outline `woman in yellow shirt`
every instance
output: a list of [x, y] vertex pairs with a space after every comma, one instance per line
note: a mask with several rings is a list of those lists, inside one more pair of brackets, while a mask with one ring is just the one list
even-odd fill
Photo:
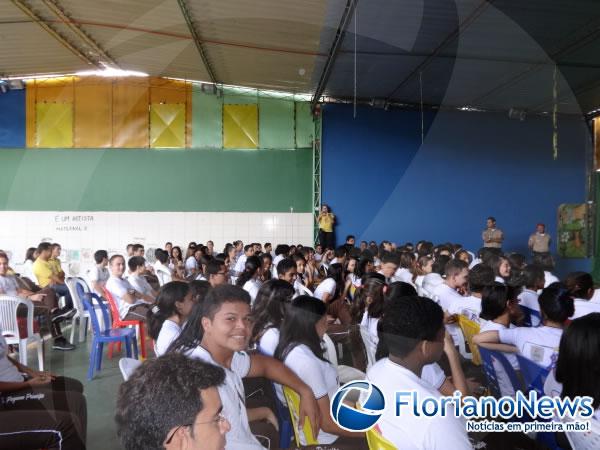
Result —
[[319, 241], [324, 249], [329, 248], [335, 248], [335, 242], [333, 228], [335, 221], [335, 215], [331, 213], [331, 210], [327, 204], [323, 204], [317, 220], [318, 220], [319, 230]]

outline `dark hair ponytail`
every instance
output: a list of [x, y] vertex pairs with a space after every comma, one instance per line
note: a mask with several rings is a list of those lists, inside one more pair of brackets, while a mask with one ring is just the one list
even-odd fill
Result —
[[148, 333], [150, 337], [155, 340], [157, 339], [163, 324], [166, 319], [178, 313], [176, 305], [177, 302], [183, 302], [184, 297], [188, 294], [190, 288], [187, 283], [179, 281], [172, 281], [162, 286], [157, 298], [156, 305], [149, 310], [147, 316], [147, 323]]
[[245, 283], [254, 277], [256, 273], [262, 266], [260, 258], [256, 256], [251, 256], [246, 259], [244, 270], [237, 280], [236, 285], [242, 287], [243, 287]]
[[543, 290], [538, 299], [538, 300], [543, 317], [556, 322], [563, 324], [573, 315], [575, 311], [573, 298], [564, 284], [558, 282], [553, 283]]

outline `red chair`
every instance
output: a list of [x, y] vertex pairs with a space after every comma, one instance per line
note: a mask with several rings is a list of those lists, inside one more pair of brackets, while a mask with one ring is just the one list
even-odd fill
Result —
[[[142, 360], [146, 358], [145, 327], [145, 322], [141, 320], [122, 320], [120, 317], [118, 307], [111, 293], [103, 286], [103, 293], [108, 302], [112, 318], [112, 328], [125, 328], [131, 326], [135, 326], [139, 327], [139, 341]], [[110, 343], [108, 349], [108, 357], [112, 358], [113, 343]], [[117, 343], [117, 351], [121, 351], [121, 343]]]

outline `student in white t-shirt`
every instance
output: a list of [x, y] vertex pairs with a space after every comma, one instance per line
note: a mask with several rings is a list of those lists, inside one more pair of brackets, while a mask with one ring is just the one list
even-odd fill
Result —
[[153, 266], [155, 274], [159, 281], [159, 285], [162, 286], [172, 281], [173, 281], [173, 270], [168, 266], [169, 257], [168, 253], [164, 250], [160, 249], [155, 249], [155, 258], [156, 260]]
[[474, 336], [473, 340], [477, 345], [501, 343], [515, 346], [519, 354], [546, 368], [553, 367], [557, 359], [560, 339], [567, 320], [574, 314], [574, 305], [573, 300], [565, 287], [559, 283], [555, 283], [543, 290], [539, 298], [540, 307], [542, 318], [542, 325], [536, 328], [526, 327], [519, 327], [494, 331], [487, 331]]
[[494, 274], [492, 269], [488, 265], [478, 264], [469, 271], [469, 289], [470, 295], [457, 297], [452, 300], [448, 308], [448, 313], [452, 315], [462, 315], [473, 321], [478, 322], [482, 306], [481, 304], [482, 292], [485, 286], [491, 285], [494, 281]]
[[154, 350], [157, 357], [166, 353], [170, 345], [179, 335], [195, 303], [192, 292], [188, 283], [177, 281], [166, 283], [161, 288], [156, 303], [148, 317], [147, 323], [149, 336], [155, 341]]
[[[264, 377], [272, 381], [289, 386], [300, 395], [300, 413], [301, 421], [310, 420], [314, 430], [320, 429], [318, 407], [311, 389], [287, 367], [275, 359], [263, 355], [246, 353], [251, 332], [250, 296], [241, 287], [224, 284], [211, 289], [204, 300], [200, 319], [196, 315], [199, 309], [193, 309], [187, 325], [172, 346], [170, 351], [177, 351], [185, 354], [191, 358], [198, 359], [224, 368], [226, 373], [225, 383], [219, 389], [223, 407], [223, 413], [232, 427], [226, 437], [226, 450], [260, 450], [264, 448], [250, 431], [249, 420], [258, 419], [275, 420], [272, 411], [267, 418], [263, 407], [258, 411], [245, 409], [245, 394], [242, 378], [249, 377]], [[189, 325], [199, 320], [203, 328]]]
[[[325, 303], [309, 296], [303, 295], [295, 298], [287, 310], [281, 326], [279, 342], [275, 351], [275, 357], [281, 361], [310, 387], [317, 401], [321, 418], [321, 431], [313, 433], [319, 444], [353, 445], [352, 448], [367, 448], [364, 433], [349, 432], [339, 427], [332, 419], [330, 413], [330, 403], [339, 386], [336, 368], [324, 358], [321, 340], [327, 329], [327, 308]], [[304, 433], [300, 433], [300, 445], [307, 445]]]
[[351, 317], [349, 307], [345, 300], [347, 292], [349, 288], [349, 283], [346, 283], [343, 277], [343, 266], [337, 263], [330, 265], [327, 276], [317, 287], [314, 291], [314, 297], [324, 302], [327, 306], [327, 313], [340, 321], [342, 325], [347, 326], [351, 325]]
[[296, 253], [291, 258], [296, 265], [296, 271], [297, 275], [296, 279], [294, 283], [294, 289], [298, 295], [308, 294], [309, 295], [313, 293], [310, 290], [309, 286], [312, 287], [312, 275], [308, 275], [305, 273], [306, 265], [306, 260], [302, 254]]
[[391, 282], [399, 265], [399, 259], [397, 255], [386, 251], [381, 256], [381, 262], [378, 273], [382, 274], [386, 278], [386, 282]]
[[234, 269], [235, 272], [238, 277], [244, 272], [246, 260], [250, 257], [254, 255], [255, 250], [253, 244], [249, 244], [244, 247], [244, 253], [238, 257]]
[[261, 277], [262, 273], [262, 263], [259, 257], [255, 256], [249, 256], [246, 260], [243, 270], [236, 281], [236, 285], [241, 287], [250, 294], [251, 304], [253, 304], [262, 283]]
[[[540, 309], [538, 301], [539, 294], [537, 292], [544, 288], [545, 280], [544, 271], [539, 266], [533, 265], [529, 265], [524, 268], [522, 272], [523, 278], [525, 285], [518, 297], [519, 303], [521, 307], [524, 307], [539, 313]], [[535, 327], [539, 325], [539, 319], [531, 315], [531, 325]]]
[[540, 266], [544, 271], [545, 281], [544, 288], [555, 282], [559, 282], [559, 280], [552, 272], [555, 267], [554, 259], [550, 253], [540, 253], [534, 255], [533, 264]]
[[[513, 327], [510, 322], [517, 321], [522, 314], [518, 305], [518, 300], [513, 298], [516, 290], [500, 283], [494, 283], [493, 285], [485, 287], [483, 290], [481, 302], [481, 312], [480, 317], [483, 323], [479, 332], [504, 330]], [[514, 396], [515, 392], [509, 377], [501, 363], [494, 361], [494, 369], [496, 373], [501, 394], [504, 396]], [[509, 362], [515, 371], [519, 371], [520, 367], [517, 359], [515, 355], [516, 347], [505, 344], [481, 344], [482, 347], [503, 352]]]
[[154, 301], [151, 297], [135, 290], [131, 284], [123, 276], [125, 269], [125, 261], [122, 255], [117, 254], [112, 256], [109, 261], [109, 266], [111, 274], [106, 284], [106, 289], [113, 297], [119, 310], [119, 315], [121, 319], [130, 320], [146, 320], [147, 314]]
[[139, 256], [134, 256], [128, 260], [128, 266], [130, 273], [128, 280], [129, 284], [138, 292], [150, 298], [154, 301], [158, 293], [153, 289], [145, 278], [145, 274], [147, 273], [146, 266], [146, 262], [144, 258]]
[[283, 244], [278, 244], [275, 249], [275, 256], [272, 263], [272, 278], [278, 278], [277, 266], [282, 260], [287, 258], [290, 251], [289, 245]]
[[185, 261], [185, 272], [187, 278], [195, 278], [199, 271], [199, 259], [202, 253], [201, 247], [193, 247], [195, 248], [188, 247], [188, 255]]
[[495, 281], [501, 283], [505, 284], [510, 277], [511, 273], [511, 267], [508, 259], [502, 256], [494, 254], [488, 257], [487, 263], [493, 269], [495, 277]]
[[437, 362], [441, 358], [445, 343], [444, 313], [438, 304], [429, 299], [420, 297], [401, 297], [387, 304], [380, 326], [382, 342], [387, 349], [388, 356], [381, 359], [367, 371], [367, 380], [378, 386], [382, 391], [386, 399], [384, 412], [377, 424], [377, 428], [384, 437], [398, 448], [405, 450], [464, 450], [472, 448], [465, 430], [465, 421], [454, 416], [450, 406], [444, 416], [438, 415], [431, 417], [419, 416], [415, 414], [412, 405], [401, 408], [397, 417], [396, 391], [415, 391], [421, 399], [428, 397], [441, 398], [441, 393], [430, 383], [422, 378], [423, 367]]
[[94, 254], [95, 265], [89, 269], [86, 274], [88, 282], [90, 283], [90, 289], [101, 297], [103, 294], [103, 289], [110, 275], [107, 267], [108, 265], [108, 254], [106, 250], [97, 250]]
[[399, 266], [396, 270], [392, 278], [392, 282], [396, 281], [400, 281], [414, 285], [413, 278], [414, 277], [413, 273], [415, 270], [415, 266], [416, 262], [414, 253], [410, 252], [402, 251], [399, 256]]
[[575, 312], [571, 319], [579, 318], [591, 313], [600, 312], [600, 304], [596, 303], [590, 301], [594, 294], [593, 280], [590, 274], [586, 272], [573, 272], [568, 275], [565, 280], [565, 285], [574, 299]]
[[445, 315], [446, 328], [452, 337], [457, 346], [462, 338], [459, 327], [456, 323], [456, 318], [448, 312], [451, 304], [456, 301], [462, 301], [462, 292], [465, 292], [468, 286], [468, 281], [469, 273], [468, 266], [464, 261], [458, 260], [450, 260], [445, 266], [445, 278], [444, 282], [436, 287], [433, 292], [434, 298], [440, 305], [444, 311]]
[[283, 280], [275, 279], [265, 282], [260, 288], [252, 309], [252, 316], [254, 321], [253, 326], [251, 342], [255, 344], [260, 352], [269, 356], [273, 356], [279, 340], [279, 329], [283, 320], [286, 311], [294, 296], [295, 292], [291, 284]]
[[415, 285], [419, 288], [423, 288], [423, 283], [424, 277], [428, 274], [432, 272], [433, 261], [434, 262], [432, 257], [428, 255], [423, 255], [418, 258], [416, 263], [415, 270], [417, 275], [415, 279]]
[[592, 426], [598, 427], [600, 423], [600, 389], [597, 376], [600, 371], [600, 313], [591, 313], [572, 321], [563, 333], [560, 343], [558, 360], [554, 369], [549, 375], [544, 386], [544, 393], [549, 396], [567, 397], [572, 399], [578, 396], [588, 396], [593, 398], [592, 406], [595, 411], [592, 421]]

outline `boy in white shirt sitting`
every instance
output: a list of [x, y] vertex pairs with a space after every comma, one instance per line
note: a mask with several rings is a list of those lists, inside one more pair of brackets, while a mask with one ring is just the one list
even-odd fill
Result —
[[111, 275], [107, 281], [106, 288], [115, 300], [119, 313], [120, 318], [126, 320], [146, 320], [147, 314], [154, 301], [152, 298], [135, 290], [128, 280], [124, 279], [123, 275], [125, 271], [125, 261], [122, 255], [112, 255], [109, 261]]
[[453, 299], [448, 308], [448, 313], [461, 315], [465, 316], [471, 320], [478, 322], [482, 306], [481, 307], [482, 292], [485, 287], [494, 284], [494, 272], [490, 267], [482, 264], [478, 264], [471, 269], [469, 273], [469, 283], [470, 295]]
[[158, 293], [152, 288], [144, 276], [147, 272], [145, 259], [139, 256], [135, 256], [129, 259], [128, 265], [131, 275], [127, 278], [132, 287], [138, 292], [150, 298], [152, 302], [154, 302]]
[[445, 416], [438, 415], [431, 417], [417, 416], [411, 404], [400, 407], [397, 415], [396, 391], [415, 391], [421, 400], [427, 397], [441, 398], [439, 391], [428, 382], [421, 378], [423, 367], [436, 362], [440, 359], [444, 350], [444, 314], [439, 305], [427, 298], [401, 297], [387, 304], [383, 317], [380, 322], [380, 337], [389, 352], [389, 356], [380, 360], [367, 371], [367, 379], [380, 388], [385, 397], [385, 409], [377, 425], [382, 435], [397, 447], [406, 450], [430, 450], [443, 449], [464, 450], [472, 448], [467, 435], [464, 422], [453, 415], [452, 408], [448, 408]]
[[100, 296], [104, 295], [102, 290], [105, 285], [110, 275], [107, 268], [108, 264], [108, 254], [106, 250], [97, 250], [94, 254], [94, 259], [96, 264], [87, 271], [87, 278], [90, 284], [91, 290]]

